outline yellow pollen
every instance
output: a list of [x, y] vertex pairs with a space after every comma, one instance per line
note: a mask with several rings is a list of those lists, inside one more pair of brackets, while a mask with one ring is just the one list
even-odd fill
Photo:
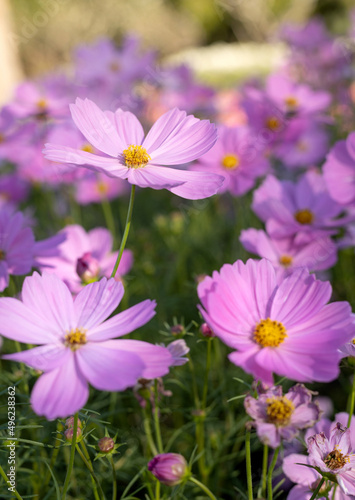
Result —
[[349, 456], [345, 455], [343, 455], [337, 445], [336, 445], [334, 450], [327, 455], [323, 460], [326, 466], [332, 470], [336, 470], [344, 466], [345, 464], [350, 462], [350, 460]]
[[296, 146], [297, 150], [302, 151], [300, 152], [305, 152], [309, 149], [308, 144], [304, 141], [299, 141]]
[[279, 263], [284, 266], [287, 267], [288, 267], [292, 264], [293, 260], [293, 258], [291, 256], [287, 255], [282, 255], [279, 259]]
[[278, 425], [287, 425], [293, 412], [295, 408], [294, 404], [288, 399], [284, 396], [280, 397], [272, 397], [266, 399], [267, 406], [266, 411], [268, 422]]
[[295, 97], [291, 96], [290, 96], [286, 98], [285, 97], [284, 101], [287, 107], [292, 110], [298, 106], [298, 101]]
[[3, 250], [0, 250], [0, 261], [5, 259], [6, 254], [5, 253]]
[[118, 72], [120, 68], [120, 66], [118, 62], [116, 61], [112, 61], [109, 66], [110, 70], [113, 72]]
[[97, 184], [97, 188], [99, 193], [105, 195], [103, 194], [107, 194], [108, 190], [108, 185], [101, 181], [100, 180]]
[[65, 337], [65, 346], [70, 348], [73, 351], [77, 350], [80, 346], [85, 344], [87, 343], [86, 334], [86, 330], [82, 328], [75, 328], [70, 331]]
[[304, 209], [296, 212], [294, 215], [295, 220], [301, 224], [310, 224], [312, 223], [314, 219], [314, 215], [313, 214], [310, 210], [306, 209]]
[[271, 131], [275, 131], [279, 130], [281, 125], [280, 121], [277, 117], [273, 116], [271, 117], [269, 117], [266, 121], [266, 125]]
[[144, 167], [148, 162], [151, 158], [147, 152], [145, 148], [140, 145], [131, 145], [123, 151], [123, 154], [126, 166], [130, 168], [137, 168]]
[[44, 110], [47, 106], [47, 100], [43, 98], [42, 98], [37, 101], [37, 107], [42, 110]]
[[236, 155], [231, 154], [224, 156], [224, 158], [222, 160], [222, 166], [228, 170], [232, 170], [238, 167], [240, 162], [240, 160], [238, 156]]
[[94, 153], [94, 149], [92, 145], [88, 143], [85, 143], [81, 148], [81, 150], [86, 152], [93, 153]]
[[287, 337], [286, 330], [283, 324], [279, 322], [271, 320], [272, 319], [268, 318], [260, 321], [256, 326], [254, 332], [254, 341], [263, 347], [276, 347], [280, 345], [284, 340]]
[[355, 345], [355, 338], [353, 338], [351, 342]]

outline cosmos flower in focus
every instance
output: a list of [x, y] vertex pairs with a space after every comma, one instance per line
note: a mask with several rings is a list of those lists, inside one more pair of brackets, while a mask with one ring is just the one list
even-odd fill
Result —
[[47, 143], [44, 152], [46, 158], [56, 162], [78, 165], [122, 179], [127, 179], [129, 184], [156, 189], [166, 189], [177, 195], [187, 199], [202, 199], [216, 194], [223, 182], [224, 177], [211, 173], [193, 172], [176, 168], [170, 168], [162, 165], [180, 165], [193, 161], [207, 152], [215, 143], [217, 136], [216, 127], [207, 120], [200, 120], [176, 108], [164, 114], [158, 119], [145, 138], [142, 125], [132, 113], [119, 109], [115, 112], [107, 111], [103, 112], [93, 101], [78, 98], [75, 104], [70, 106], [73, 120], [88, 142], [95, 148], [109, 157], [102, 157], [92, 153], [67, 147]]

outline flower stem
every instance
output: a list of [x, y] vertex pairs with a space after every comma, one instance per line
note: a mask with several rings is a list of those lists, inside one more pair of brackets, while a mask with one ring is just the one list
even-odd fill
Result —
[[253, 500], [253, 491], [252, 480], [251, 461], [251, 457], [250, 442], [251, 434], [250, 430], [246, 430], [245, 441], [246, 464], [247, 484], [248, 500]]
[[163, 453], [163, 447], [161, 434], [160, 425], [158, 399], [158, 381], [159, 380], [155, 379], [154, 384], [155, 395], [154, 416], [154, 422], [157, 445], [158, 452], [161, 454]]
[[72, 441], [71, 446], [70, 458], [69, 462], [66, 476], [65, 481], [63, 488], [62, 495], [62, 500], [65, 500], [73, 468], [74, 462], [77, 435], [78, 423], [78, 412], [76, 412], [74, 416], [73, 433]]
[[310, 499], [310, 500], [314, 500], [316, 499], [319, 492], [325, 481], [325, 479], [323, 476], [319, 483], [316, 489], [313, 493]]
[[158, 454], [158, 451], [155, 445], [152, 434], [150, 423], [150, 417], [149, 413], [148, 404], [144, 411], [144, 421], [143, 423], [146, 436], [149, 447], [152, 454], [154, 456]]
[[158, 481], [156, 482], [155, 495], [155, 500], [160, 500], [160, 482]]
[[[0, 474], [4, 480], [6, 485], [9, 480], [9, 479], [5, 473], [1, 465], [0, 466]], [[14, 492], [13, 492], [15, 496], [18, 500], [23, 500], [22, 498], [17, 491], [16, 487]]]
[[110, 455], [110, 459], [112, 470], [113, 489], [112, 496], [112, 500], [116, 500], [117, 496], [117, 488], [116, 475], [114, 463], [112, 454]]
[[209, 370], [210, 372], [211, 362], [211, 346], [213, 339], [214, 338], [209, 338], [207, 342], [207, 348], [206, 365], [204, 383], [202, 400], [201, 405], [201, 409], [205, 411], [207, 400], [208, 384]]
[[211, 500], [217, 500], [216, 498], [210, 490], [202, 483], [192, 476], [189, 479], [189, 481], [193, 482], [195, 484], [200, 487], [201, 490], [204, 491]]
[[[85, 445], [83, 441], [79, 444], [84, 444], [84, 446], [82, 446], [82, 451], [79, 446], [80, 445], [76, 445], [76, 448], [85, 465], [88, 469], [91, 475], [92, 482], [95, 499], [96, 500], [104, 499], [105, 497], [100, 484], [96, 476], [88, 453]], [[100, 495], [98, 494], [97, 487], [99, 488]]]
[[273, 496], [272, 478], [274, 469], [275, 467], [279, 452], [280, 447], [277, 447], [274, 452], [274, 454], [268, 472], [267, 480], [268, 484], [268, 500], [272, 500]]
[[122, 239], [118, 255], [114, 268], [112, 272], [111, 277], [115, 277], [123, 252], [125, 247], [129, 232], [131, 223], [133, 208], [134, 199], [135, 193], [135, 185], [133, 185], [132, 184], [130, 197], [128, 210], [127, 214], [126, 223]]
[[347, 425], [347, 427], [350, 427], [351, 422], [354, 411], [355, 401], [355, 371], [353, 377], [352, 389], [350, 397], [350, 402], [349, 415]]
[[264, 445], [263, 450], [263, 458], [262, 471], [261, 488], [261, 492], [260, 497], [265, 498], [266, 496], [267, 476], [268, 456], [268, 445]]

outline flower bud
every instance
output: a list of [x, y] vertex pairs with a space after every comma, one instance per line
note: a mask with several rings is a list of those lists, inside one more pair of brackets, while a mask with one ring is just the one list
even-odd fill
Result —
[[[65, 426], [69, 429], [74, 427], [74, 416], [70, 416], [72, 417], [67, 418], [65, 424]], [[77, 423], [77, 427], [79, 428], [82, 428], [82, 423], [78, 417]]]
[[171, 326], [170, 331], [172, 335], [179, 335], [183, 333], [184, 331], [185, 330], [183, 325], [179, 324]]
[[205, 337], [215, 337], [215, 335], [214, 333], [207, 323], [203, 323], [200, 328], [200, 333]]
[[108, 453], [112, 451], [114, 449], [115, 443], [113, 439], [107, 436], [100, 439], [97, 444], [100, 451], [100, 452], [104, 453]]
[[[67, 441], [71, 442], [72, 441], [74, 432], [74, 428], [73, 427], [69, 427], [64, 433], [64, 435]], [[82, 433], [81, 429], [78, 426], [77, 431], [77, 440], [81, 437]]]
[[86, 252], [83, 256], [77, 259], [76, 271], [80, 278], [84, 283], [89, 283], [96, 280], [99, 272], [99, 267], [97, 259], [92, 256], [90, 252]]
[[182, 455], [174, 453], [168, 453], [155, 456], [148, 464], [148, 470], [163, 484], [169, 486], [174, 486], [180, 483], [188, 476], [189, 472], [186, 460]]

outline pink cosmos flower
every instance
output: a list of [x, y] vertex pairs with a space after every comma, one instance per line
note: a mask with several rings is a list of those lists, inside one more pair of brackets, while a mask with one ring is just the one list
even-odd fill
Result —
[[323, 432], [308, 438], [308, 446], [309, 460], [311, 464], [317, 467], [324, 472], [336, 475], [337, 482], [342, 491], [347, 495], [355, 495], [355, 449], [351, 442], [350, 429], [342, 426], [339, 422], [331, 429], [329, 437]]
[[265, 231], [251, 228], [241, 231], [240, 240], [246, 250], [257, 255], [262, 258], [269, 259], [278, 271], [278, 274], [288, 274], [298, 267], [306, 267], [310, 271], [326, 270], [333, 266], [337, 260], [337, 246], [328, 235], [317, 237], [309, 241], [299, 243], [292, 237], [279, 239], [270, 237]]
[[240, 261], [224, 265], [219, 272], [215, 271], [211, 277], [206, 277], [198, 286], [198, 294], [203, 306], [200, 310], [205, 320], [219, 339], [237, 351], [230, 354], [229, 360], [269, 386], [273, 384], [273, 372], [299, 382], [330, 381], [338, 377], [340, 356], [336, 349], [342, 346], [354, 336], [355, 328], [352, 318], [350, 305], [345, 302], [327, 304], [332, 292], [330, 283], [317, 280], [304, 269], [298, 269], [278, 283], [275, 269], [269, 261], [263, 259], [259, 261], [248, 260], [246, 264]]
[[230, 128], [223, 126], [219, 126], [218, 131], [219, 136], [216, 143], [211, 150], [200, 158], [196, 164], [191, 167], [192, 170], [197, 171], [211, 172], [224, 176], [225, 180], [219, 192], [223, 192], [228, 191], [237, 196], [244, 194], [254, 186], [257, 178], [267, 173], [270, 164], [266, 158], [263, 145], [257, 147], [257, 142], [247, 127], [238, 127]]
[[75, 186], [75, 193], [74, 195], [77, 202], [82, 205], [87, 205], [91, 203], [98, 203], [106, 199], [110, 200], [114, 199], [120, 195], [127, 193], [127, 183], [120, 179], [113, 179], [105, 175], [92, 172], [88, 172], [85, 176], [76, 181]]
[[89, 394], [89, 383], [98, 390], [111, 391], [122, 391], [135, 385], [140, 377], [152, 379], [166, 374], [173, 361], [171, 354], [166, 348], [135, 340], [113, 339], [123, 336], [148, 322], [154, 315], [155, 301], [146, 300], [120, 313], [105, 321], [118, 306], [124, 293], [123, 284], [114, 280], [103, 278], [98, 282], [87, 285], [74, 300], [68, 287], [55, 275], [35, 273], [24, 281], [21, 301], [13, 298], [0, 298], [1, 332], [4, 336], [21, 342], [41, 345], [29, 350], [4, 356], [4, 358], [25, 363], [33, 368], [44, 372], [34, 385], [31, 396], [31, 404], [37, 415], [44, 415], [47, 419], [64, 418], [80, 410], [87, 401]]
[[[113, 241], [110, 232], [104, 228], [95, 228], [87, 233], [80, 225], [69, 225], [57, 234], [64, 236], [63, 241], [59, 247], [59, 253], [53, 256], [47, 255], [37, 258], [40, 269], [44, 269], [49, 273], [54, 273], [65, 282], [72, 292], [76, 293], [81, 290], [84, 285], [91, 282], [99, 280], [102, 276], [110, 277], [112, 271], [117, 258], [118, 252], [112, 252]], [[121, 276], [127, 274], [131, 268], [133, 263], [133, 256], [131, 250], [124, 250], [117, 272], [115, 280], [119, 280]]]
[[313, 393], [300, 383], [290, 389], [285, 395], [282, 395], [282, 386], [274, 386], [259, 395], [257, 399], [249, 395], [245, 398], [244, 402], [245, 410], [254, 420], [258, 436], [261, 442], [275, 448], [279, 446], [282, 440], [290, 441], [298, 435], [300, 430], [312, 426], [319, 418], [321, 413], [318, 404], [311, 401]]
[[133, 114], [119, 109], [114, 113], [110, 111], [103, 112], [89, 99], [82, 100], [78, 98], [71, 107], [72, 119], [91, 145], [109, 156], [108, 158], [67, 147], [47, 144], [44, 152], [47, 158], [53, 161], [78, 165], [115, 177], [128, 180], [129, 184], [156, 189], [167, 189], [181, 197], [189, 199], [199, 199], [208, 197], [216, 193], [222, 184], [224, 178], [215, 174], [189, 171], [164, 167], [160, 165], [180, 165], [194, 160], [207, 152], [213, 145], [217, 138], [215, 126], [207, 120], [200, 120], [177, 109], [173, 109], [160, 117], [145, 138], [142, 126]]
[[328, 154], [327, 159], [323, 167], [324, 173], [324, 178], [331, 197], [339, 204], [354, 206], [355, 204], [355, 131], [348, 136], [346, 140], [337, 142]]
[[273, 176], [268, 176], [260, 187], [254, 193], [252, 209], [266, 224], [268, 234], [276, 238], [282, 238], [301, 233], [304, 241], [313, 239], [317, 236], [324, 236], [331, 233], [330, 229], [344, 224], [348, 219], [334, 219], [343, 212], [343, 207], [331, 198], [321, 174], [313, 171], [308, 171], [295, 183], [288, 181], [280, 181]]

